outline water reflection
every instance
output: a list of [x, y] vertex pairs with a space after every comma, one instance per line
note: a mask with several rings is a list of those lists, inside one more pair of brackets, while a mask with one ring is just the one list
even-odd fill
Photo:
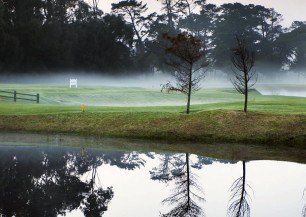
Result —
[[[82, 182], [77, 176], [79, 173], [78, 166], [72, 163], [77, 156], [73, 156], [63, 151], [52, 151], [52, 155], [48, 150], [43, 152], [38, 149], [29, 149], [25, 148], [21, 151], [17, 151], [13, 149], [6, 149], [2, 148], [0, 155], [0, 166], [1, 178], [0, 182], [1, 200], [0, 206], [1, 214], [5, 216], [56, 216], [59, 214], [65, 214], [66, 210], [72, 210], [78, 208], [84, 199], [84, 194], [89, 192], [90, 187], [87, 182]], [[54, 198], [62, 198], [61, 201]]]
[[[197, 217], [204, 216], [223, 217], [227, 215], [233, 217], [266, 216], [276, 216], [280, 217], [295, 216], [306, 216], [306, 207], [298, 203], [305, 184], [301, 184], [306, 176], [306, 165], [283, 163], [279, 173], [276, 168], [280, 168], [279, 162], [248, 162], [248, 180], [246, 175], [246, 162], [228, 161], [193, 155], [186, 153], [175, 154], [153, 153], [144, 153], [108, 150], [108, 151], [80, 148], [28, 147], [0, 147], [0, 216], [69, 216], [78, 217], [85, 216], [126, 217], [139, 216], [154, 217], [158, 216], [167, 217]], [[251, 211], [249, 194], [255, 189], [257, 198], [252, 195], [252, 216]], [[272, 202], [278, 207], [267, 211], [265, 205]], [[252, 188], [247, 184], [252, 180]], [[117, 214], [122, 208], [122, 212]], [[135, 184], [131, 187], [131, 183]]]
[[192, 162], [190, 162], [189, 153], [184, 154], [175, 155], [169, 156], [170, 155], [165, 155], [160, 158], [161, 162], [159, 168], [154, 168], [150, 171], [151, 179], [155, 180], [159, 180], [165, 182], [174, 181], [175, 186], [171, 195], [162, 201], [162, 203], [166, 204], [175, 205], [168, 213], [161, 215], [164, 217], [189, 216], [191, 217], [204, 216], [204, 212], [201, 205], [197, 205], [197, 201], [204, 202], [203, 192], [202, 188], [198, 182], [196, 175], [192, 172], [191, 167]]
[[[111, 186], [103, 188], [101, 185], [97, 185], [97, 180], [100, 179], [96, 169], [103, 164], [115, 165], [120, 168], [132, 170], [144, 164], [144, 160], [141, 159], [137, 153], [113, 152], [108, 152], [105, 154], [89, 152], [84, 155], [84, 148], [79, 154], [79, 150], [72, 150], [49, 148], [30, 148], [22, 147], [16, 148], [2, 147], [0, 154], [0, 171], [1, 175], [0, 184], [0, 213], [4, 216], [51, 216], [64, 215], [72, 210], [80, 208], [85, 216], [101, 216], [107, 209], [109, 203], [113, 197], [114, 193]], [[89, 178], [82, 180], [81, 177], [86, 173], [90, 173]]]
[[74, 158], [80, 162], [71, 165], [80, 165], [81, 170], [82, 174], [88, 171], [91, 173], [88, 177], [90, 177], [86, 181], [90, 189], [89, 192], [84, 193], [84, 199], [82, 200], [82, 204], [81, 209], [86, 216], [100, 216], [107, 210], [107, 206], [110, 201], [113, 197], [114, 193], [113, 192], [112, 187], [108, 187], [104, 190], [101, 186], [100, 182], [97, 185], [97, 181], [100, 181], [99, 175], [97, 168], [104, 163], [106, 163], [102, 157], [95, 155], [89, 154], [85, 156], [85, 150], [86, 149], [82, 148], [82, 158]]
[[246, 162], [244, 161], [242, 162], [243, 166], [243, 176], [235, 180], [230, 189], [231, 195], [230, 201], [230, 205], [228, 209], [228, 216], [233, 217], [250, 217], [250, 209], [249, 200], [250, 198], [247, 189], [251, 187], [246, 183]]
[[[302, 211], [302, 217], [306, 217], [306, 204], [305, 204]], [[306, 187], [303, 192], [303, 197], [304, 199], [306, 189]]]

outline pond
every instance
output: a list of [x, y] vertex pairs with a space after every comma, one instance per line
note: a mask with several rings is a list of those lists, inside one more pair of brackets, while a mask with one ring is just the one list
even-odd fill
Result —
[[306, 165], [290, 162], [265, 160], [249, 161], [237, 161], [218, 159], [186, 153], [166, 153], [107, 150], [88, 148], [58, 147], [42, 146], [18, 146], [6, 145], [0, 147], [0, 212], [1, 216], [69, 216], [142, 217], [173, 216], [203, 216], [212, 217], [241, 216], [264, 217], [262, 216], [293, 217], [305, 216], [306, 200]]

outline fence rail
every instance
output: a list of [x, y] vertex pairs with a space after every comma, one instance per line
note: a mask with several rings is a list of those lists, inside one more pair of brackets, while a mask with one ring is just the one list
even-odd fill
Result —
[[[17, 100], [21, 100], [34, 101], [37, 103], [39, 103], [39, 94], [31, 94], [23, 93], [19, 93], [16, 91], [4, 91], [0, 90], [0, 97], [9, 98], [13, 99], [15, 103]], [[1, 93], [8, 94], [12, 94], [12, 96], [8, 95], [4, 95]], [[35, 98], [26, 98], [22, 96], [33, 97]], [[20, 96], [22, 97], [19, 97]]]

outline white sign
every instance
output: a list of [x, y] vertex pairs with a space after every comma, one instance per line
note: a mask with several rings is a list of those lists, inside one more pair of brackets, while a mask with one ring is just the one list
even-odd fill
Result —
[[74, 86], [77, 88], [77, 79], [70, 79], [70, 89], [73, 85]]

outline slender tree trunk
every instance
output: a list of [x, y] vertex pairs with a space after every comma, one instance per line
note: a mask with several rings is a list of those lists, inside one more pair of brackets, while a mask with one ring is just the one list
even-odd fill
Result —
[[187, 193], [188, 199], [187, 204], [188, 202], [188, 207], [190, 210], [190, 173], [189, 168], [190, 170], [189, 165], [189, 155], [190, 154], [186, 153], [186, 159], [187, 175]]
[[187, 109], [186, 113], [189, 114], [190, 112], [190, 105], [191, 95], [191, 91], [192, 83], [191, 85], [192, 79], [192, 66], [190, 67], [189, 76], [188, 91], [187, 107]]
[[187, 108], [186, 113], [189, 114], [190, 112], [190, 103], [191, 93], [189, 89], [188, 95], [187, 104]]
[[245, 97], [244, 108], [244, 112], [247, 113], [247, 109], [248, 99], [248, 85], [247, 76], [248, 76], [246, 72], [244, 76], [245, 80], [245, 95], [244, 93]]
[[239, 205], [239, 209], [237, 214], [239, 214], [236, 216], [240, 216], [241, 209], [245, 194], [245, 184], [246, 172], [245, 161], [243, 161], [243, 181], [241, 191], [241, 193], [242, 191], [240, 200]]
[[248, 99], [248, 91], [246, 91], [245, 94], [245, 99], [244, 108], [244, 112], [247, 113], [247, 109]]
[[136, 44], [136, 53], [140, 54], [140, 55], [144, 54], [144, 45], [141, 37], [139, 32], [136, 27], [137, 25], [136, 21], [134, 21], [136, 20], [132, 18], [132, 14], [130, 12], [131, 21], [132, 27], [133, 29], [137, 39]]

